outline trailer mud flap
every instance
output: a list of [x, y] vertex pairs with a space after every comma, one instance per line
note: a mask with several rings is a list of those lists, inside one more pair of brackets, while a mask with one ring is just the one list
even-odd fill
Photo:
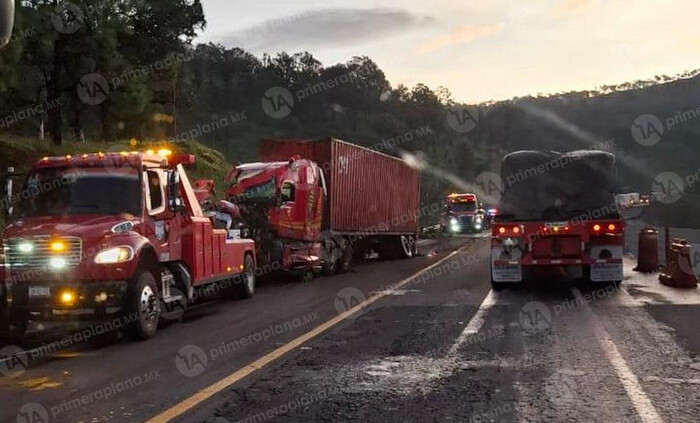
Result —
[[622, 261], [623, 251], [623, 247], [616, 245], [606, 245], [602, 246], [591, 246], [591, 252], [592, 262], [590, 268], [590, 279], [595, 282], [620, 281], [623, 279], [623, 265]]
[[503, 248], [493, 248], [491, 260], [492, 266], [491, 270], [492, 280], [495, 282], [522, 282], [522, 266], [519, 260], [502, 260], [503, 252]]

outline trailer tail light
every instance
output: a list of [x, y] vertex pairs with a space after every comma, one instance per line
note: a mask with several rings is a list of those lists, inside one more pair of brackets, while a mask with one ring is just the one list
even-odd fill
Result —
[[504, 237], [521, 236], [523, 232], [522, 226], [518, 225], [495, 225], [493, 231], [493, 235], [496, 236]]
[[622, 234], [623, 230], [622, 224], [615, 222], [604, 222], [600, 223], [595, 223], [590, 226], [590, 231], [592, 235], [615, 235]]

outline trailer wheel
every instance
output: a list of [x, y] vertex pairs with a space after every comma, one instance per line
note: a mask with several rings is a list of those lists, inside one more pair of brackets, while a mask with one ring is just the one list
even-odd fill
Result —
[[400, 244], [398, 249], [399, 257], [402, 258], [409, 258], [413, 257], [413, 253], [415, 246], [415, 240], [410, 236], [401, 235], [399, 239]]
[[505, 288], [505, 284], [501, 282], [497, 282], [492, 280], [491, 283], [492, 290], [497, 292], [501, 291]]
[[254, 262], [252, 257], [250, 254], [246, 254], [244, 258], [244, 267], [243, 272], [235, 277], [233, 286], [234, 294], [233, 296], [237, 299], [248, 299], [253, 297], [256, 289], [256, 279]]
[[145, 270], [137, 275], [128, 295], [127, 302], [127, 317], [131, 317], [135, 316], [136, 320], [130, 325], [130, 332], [133, 337], [140, 340], [146, 340], [154, 336], [157, 330], [160, 316], [160, 301], [156, 282], [154, 277], [151, 272]]
[[418, 236], [416, 235], [411, 235], [410, 238], [412, 245], [412, 256], [415, 257], [419, 255], [418, 240]]

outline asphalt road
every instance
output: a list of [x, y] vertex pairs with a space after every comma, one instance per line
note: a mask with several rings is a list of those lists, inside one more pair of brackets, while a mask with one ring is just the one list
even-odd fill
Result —
[[[350, 274], [303, 283], [266, 284], [251, 301], [206, 303], [187, 313], [183, 322], [163, 328], [156, 338], [144, 343], [127, 342], [109, 335], [98, 341], [73, 345], [64, 351], [46, 354], [15, 366], [16, 374], [0, 378], [0, 421], [26, 421], [29, 416], [48, 416], [48, 421], [138, 421], [171, 417], [180, 422], [376, 421], [387, 422], [462, 421], [643, 422], [696, 422], [700, 413], [700, 333], [697, 329], [700, 299], [699, 291], [677, 291], [659, 285], [654, 276], [632, 273], [633, 263], [627, 262], [622, 290], [539, 281], [525, 289], [491, 292], [488, 282], [488, 239], [463, 239], [424, 242], [425, 256], [409, 260], [363, 264]], [[47, 340], [71, 335], [41, 332], [20, 348], [30, 351]]]

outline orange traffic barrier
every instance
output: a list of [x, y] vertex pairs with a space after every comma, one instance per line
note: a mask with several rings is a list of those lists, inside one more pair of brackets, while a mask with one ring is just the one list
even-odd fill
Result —
[[638, 266], [633, 270], [641, 272], [654, 272], [658, 270], [659, 264], [658, 239], [658, 231], [653, 228], [645, 228], [640, 231], [638, 237]]
[[660, 282], [667, 286], [678, 288], [696, 288], [698, 281], [691, 259], [691, 247], [686, 240], [675, 239], [671, 245], [667, 259], [667, 265], [663, 272], [659, 277]]

